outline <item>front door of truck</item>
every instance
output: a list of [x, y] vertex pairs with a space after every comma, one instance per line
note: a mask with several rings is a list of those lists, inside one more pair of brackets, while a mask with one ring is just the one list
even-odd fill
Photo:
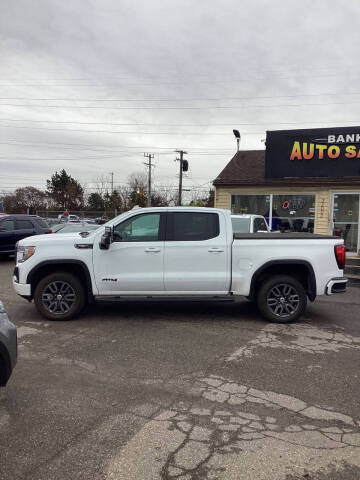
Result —
[[98, 245], [94, 245], [94, 273], [98, 290], [100, 295], [135, 295], [144, 292], [160, 292], [164, 291], [163, 269], [165, 222], [166, 214], [159, 212], [138, 214], [126, 219], [114, 226], [114, 241], [107, 250], [101, 250]]

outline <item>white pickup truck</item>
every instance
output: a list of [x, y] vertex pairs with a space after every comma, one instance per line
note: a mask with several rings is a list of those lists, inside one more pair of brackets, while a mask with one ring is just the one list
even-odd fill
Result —
[[187, 299], [196, 297], [219, 299], [244, 296], [256, 302], [261, 313], [270, 321], [285, 323], [296, 320], [304, 312], [308, 299], [313, 302], [317, 295], [340, 293], [345, 291], [347, 279], [342, 276], [345, 263], [345, 248], [340, 238], [298, 233], [294, 234], [268, 233], [234, 234], [230, 211], [220, 209], [174, 207], [134, 209], [115, 218], [93, 232], [35, 236], [21, 240], [17, 246], [13, 284], [17, 293], [30, 301], [34, 299], [37, 309], [44, 317], [54, 320], [67, 320], [80, 313], [85, 304], [96, 300], [132, 297], [161, 298], [173, 297]]

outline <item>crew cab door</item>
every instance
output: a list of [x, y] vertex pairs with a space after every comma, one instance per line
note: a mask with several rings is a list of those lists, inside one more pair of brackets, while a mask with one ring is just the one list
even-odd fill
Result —
[[217, 212], [185, 211], [173, 212], [169, 211], [167, 219], [164, 264], [164, 273], [165, 291], [170, 292], [177, 292], [193, 294], [197, 292], [208, 293], [227, 293], [230, 288], [230, 273], [229, 245], [232, 241], [227, 238], [227, 231], [224, 216]]
[[145, 292], [164, 292], [163, 267], [165, 223], [166, 213], [152, 212], [132, 216], [114, 226], [114, 240], [107, 250], [101, 250], [98, 245], [94, 245], [93, 259], [94, 263], [94, 273], [98, 290], [100, 295], [141, 294]]

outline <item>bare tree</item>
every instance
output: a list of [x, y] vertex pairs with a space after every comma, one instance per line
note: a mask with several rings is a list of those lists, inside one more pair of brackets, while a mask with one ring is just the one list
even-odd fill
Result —
[[103, 175], [98, 176], [92, 183], [95, 185], [94, 189], [96, 193], [100, 194], [102, 196], [106, 194], [110, 189], [110, 183], [111, 183], [108, 177], [108, 176], [103, 174]]
[[145, 173], [140, 171], [141, 172], [135, 172], [129, 175], [127, 182], [128, 186], [129, 187], [131, 191], [136, 191], [140, 193], [146, 194], [147, 190], [147, 177]]
[[31, 186], [17, 188], [14, 193], [8, 193], [0, 195], [3, 205], [5, 211], [9, 213], [27, 213], [28, 210], [32, 214], [36, 213], [37, 209], [45, 209], [47, 205], [47, 201], [45, 192]]

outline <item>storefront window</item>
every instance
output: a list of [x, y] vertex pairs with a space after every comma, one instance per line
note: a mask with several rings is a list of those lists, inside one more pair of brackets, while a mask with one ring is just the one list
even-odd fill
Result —
[[334, 225], [333, 230], [333, 234], [343, 238], [347, 250], [351, 252], [356, 252], [358, 249], [359, 221], [359, 194], [334, 194], [333, 205], [333, 219]]
[[305, 195], [291, 195], [287, 194], [279, 195], [231, 195], [231, 207], [232, 213], [241, 214], [257, 214], [265, 217], [270, 227], [273, 231], [285, 231], [308, 232], [312, 233], [314, 231], [315, 211], [315, 195], [311, 194]]
[[315, 213], [315, 195], [292, 195], [285, 194], [281, 195], [273, 195], [272, 214], [272, 229], [275, 230], [285, 231], [306, 232], [313, 233], [314, 229]]
[[270, 195], [231, 195], [231, 209], [232, 213], [237, 214], [256, 214], [264, 216], [268, 216], [269, 212], [270, 204]]

